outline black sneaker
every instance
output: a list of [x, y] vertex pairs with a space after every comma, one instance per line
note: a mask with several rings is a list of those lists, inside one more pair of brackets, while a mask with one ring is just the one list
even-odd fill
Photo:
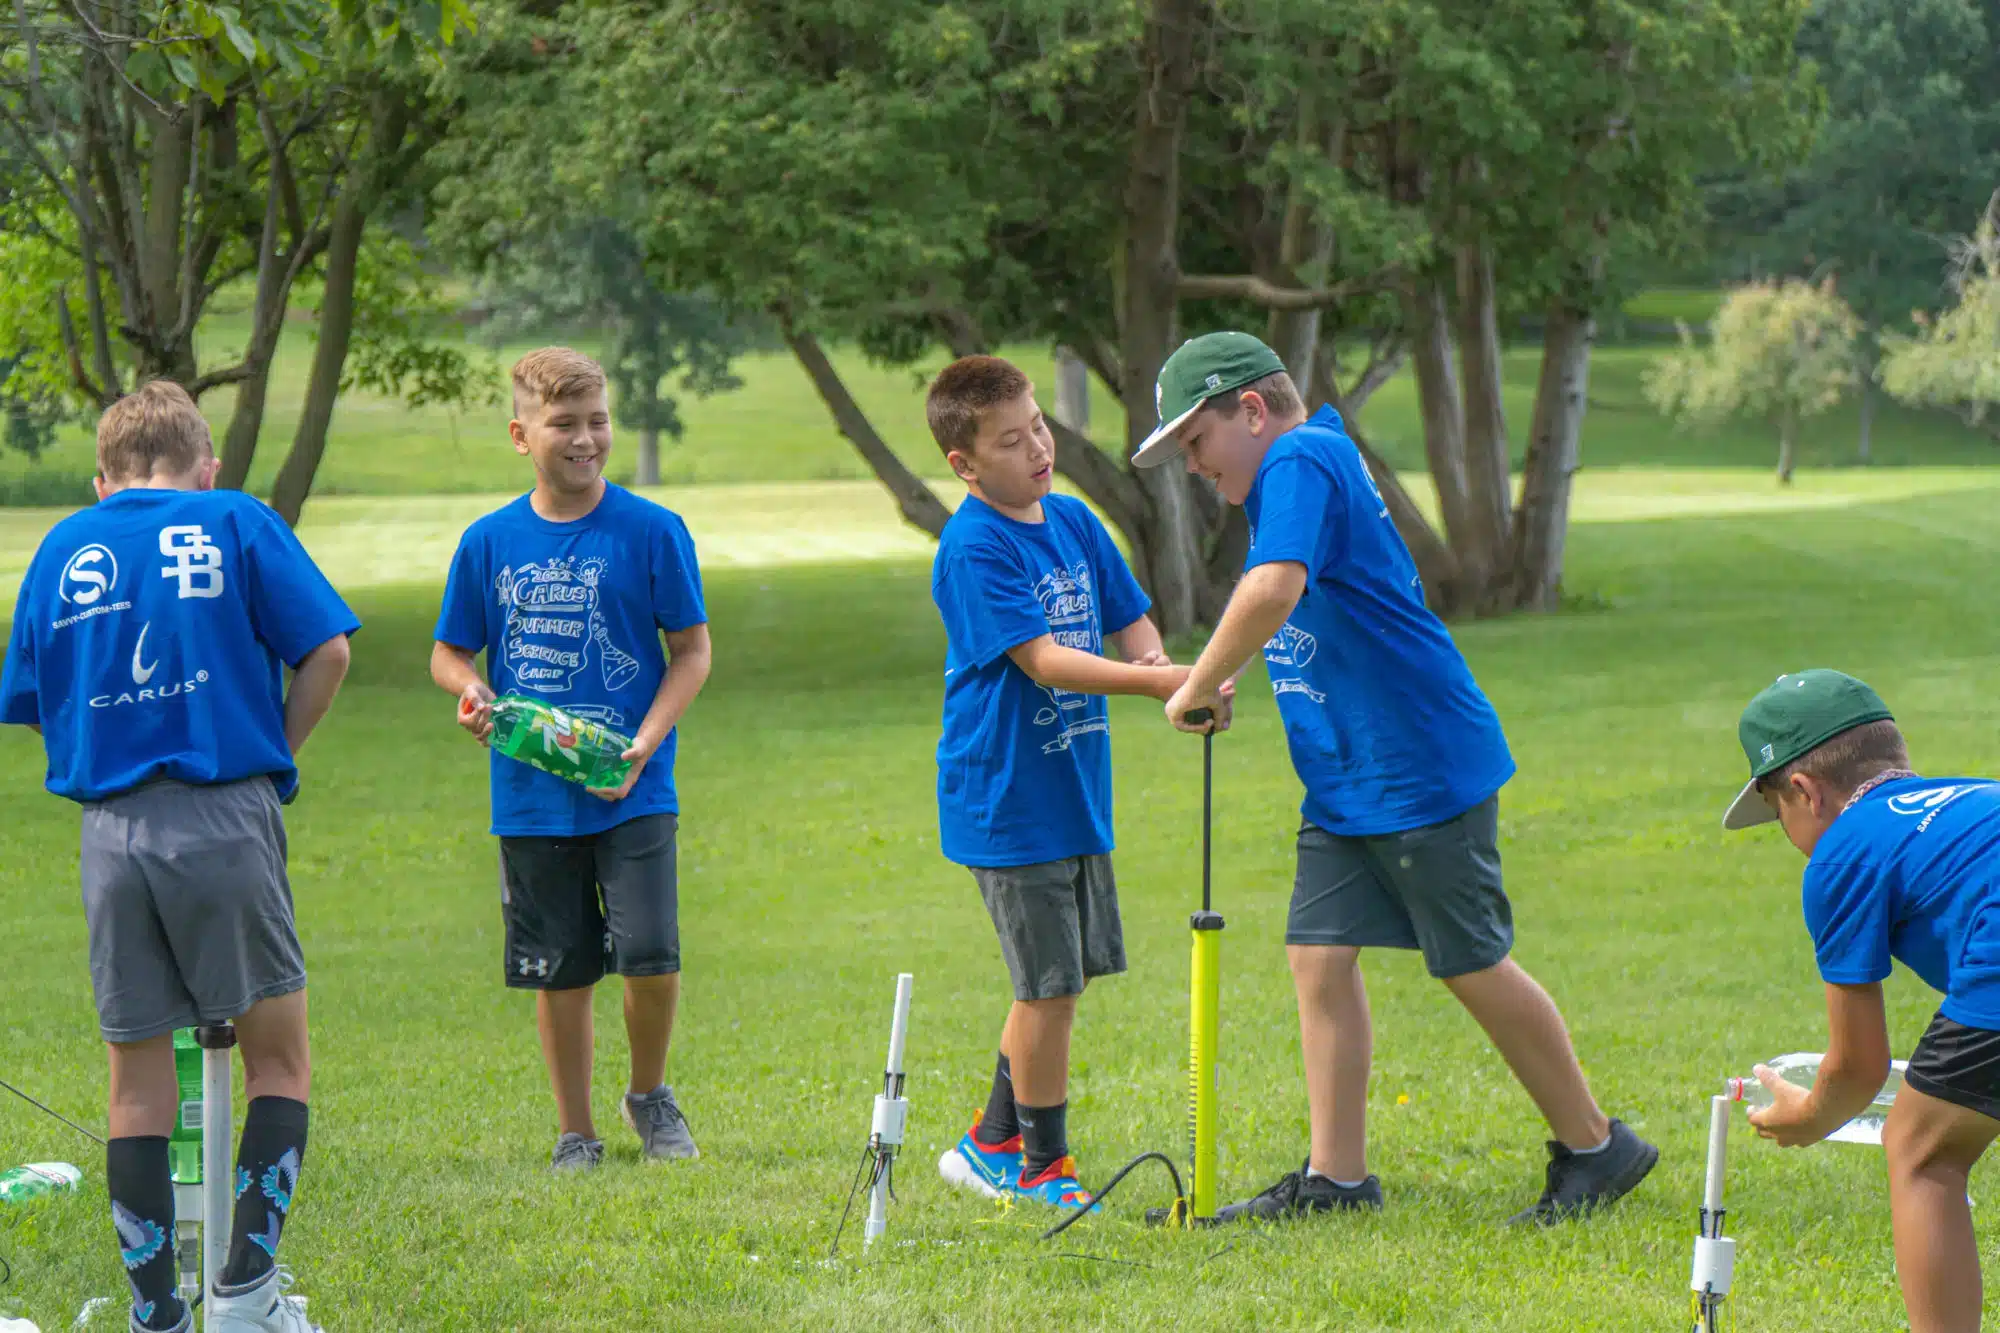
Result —
[[1384, 1206], [1379, 1178], [1372, 1174], [1359, 1184], [1351, 1187], [1341, 1187], [1328, 1177], [1308, 1174], [1309, 1162], [1296, 1171], [1287, 1173], [1271, 1186], [1247, 1201], [1228, 1205], [1219, 1209], [1215, 1219], [1218, 1223], [1242, 1220], [1272, 1220], [1321, 1212], [1379, 1210]]
[[1610, 1120], [1610, 1144], [1599, 1153], [1577, 1154], [1559, 1142], [1549, 1142], [1546, 1187], [1538, 1203], [1511, 1218], [1510, 1224], [1553, 1225], [1610, 1204], [1632, 1190], [1648, 1175], [1658, 1161], [1658, 1149], [1643, 1140], [1619, 1119]]

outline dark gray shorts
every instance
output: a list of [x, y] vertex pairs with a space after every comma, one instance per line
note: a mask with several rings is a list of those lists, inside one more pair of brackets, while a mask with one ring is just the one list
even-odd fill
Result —
[[307, 982], [286, 868], [287, 842], [278, 795], [269, 778], [202, 787], [164, 779], [83, 807], [80, 860], [82, 898], [88, 926], [90, 966], [102, 1034], [107, 1042], [134, 1043], [186, 1027], [235, 1019], [261, 1000], [301, 990]]
[[1432, 976], [1444, 979], [1483, 970], [1505, 960], [1514, 944], [1511, 906], [1503, 890], [1497, 835], [1497, 795], [1452, 820], [1395, 834], [1342, 837], [1308, 823], [1299, 831], [1296, 875], [1286, 934], [1287, 944], [1420, 949]]
[[1102, 854], [1016, 867], [970, 867], [995, 926], [1018, 1000], [1040, 1000], [1080, 994], [1090, 978], [1124, 972], [1126, 963], [1111, 857]]
[[641, 816], [598, 833], [573, 838], [511, 837], [501, 839], [501, 891], [505, 929], [505, 979], [510, 988], [564, 990], [594, 986], [607, 972], [629, 977], [664, 975], [680, 971], [677, 901], [677, 817], [666, 813]]

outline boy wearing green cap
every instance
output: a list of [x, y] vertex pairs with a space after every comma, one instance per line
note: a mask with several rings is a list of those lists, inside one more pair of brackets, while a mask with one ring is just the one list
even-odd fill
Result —
[[1808, 860], [1803, 883], [1803, 910], [1826, 989], [1830, 1040], [1813, 1089], [1801, 1090], [1761, 1065], [1755, 1072], [1776, 1100], [1749, 1117], [1761, 1135], [1789, 1148], [1816, 1143], [1867, 1107], [1888, 1076], [1891, 1060], [1881, 983], [1898, 960], [1946, 998], [1912, 1055], [1884, 1130], [1898, 1271], [1913, 1333], [1976, 1333], [1982, 1314], [1981, 1278], [1967, 1190], [1969, 1171], [2000, 1131], [2000, 782], [1967, 778], [1923, 778], [1911, 771], [1905, 742], [1883, 700], [1867, 684], [1833, 670], [1810, 670], [1782, 676], [1748, 704], [1738, 729], [1752, 775], [1723, 819], [1729, 830], [1776, 821]]
[[1482, 1025], [1552, 1129], [1544, 1192], [1515, 1222], [1552, 1224], [1609, 1203], [1636, 1187], [1657, 1162], [1658, 1150], [1596, 1105], [1554, 1002], [1511, 957], [1515, 933], [1498, 851], [1498, 791], [1516, 771], [1498, 719], [1442, 623], [1426, 606], [1414, 563], [1338, 414], [1328, 407], [1310, 419], [1278, 356], [1251, 334], [1225, 331], [1193, 339], [1171, 356], [1158, 377], [1159, 428], [1133, 458], [1138, 466], [1162, 465], [1184, 452], [1188, 470], [1206, 477], [1249, 518], [1251, 541], [1243, 575], [1211, 640], [1166, 712], [1179, 727], [1189, 710], [1213, 705], [1223, 685], [1261, 649], [1305, 796], [1286, 942], [1297, 998], [1312, 1133], [1307, 1161], [1255, 1197], [1220, 1210], [1225, 1221], [1381, 1207], [1382, 1188], [1366, 1167], [1366, 1115], [1373, 1032], [1359, 958], [1365, 948], [1411, 949]]

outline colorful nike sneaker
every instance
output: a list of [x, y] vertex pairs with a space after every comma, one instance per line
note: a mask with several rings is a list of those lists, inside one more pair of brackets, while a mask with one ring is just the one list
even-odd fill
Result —
[[1082, 1187], [1076, 1176], [1077, 1164], [1073, 1157], [1065, 1156], [1033, 1176], [1019, 1179], [1014, 1188], [1015, 1195], [1063, 1209], [1087, 1209], [1093, 1212], [1101, 1211], [1101, 1205], [1094, 1202], [1091, 1194]]
[[956, 1146], [942, 1155], [938, 1163], [940, 1175], [949, 1182], [975, 1191], [989, 1198], [1000, 1198], [1012, 1193], [1019, 1180], [1023, 1163], [1023, 1147], [1021, 1137], [1017, 1134], [996, 1145], [981, 1144], [975, 1133], [982, 1117], [977, 1113], [973, 1125]]

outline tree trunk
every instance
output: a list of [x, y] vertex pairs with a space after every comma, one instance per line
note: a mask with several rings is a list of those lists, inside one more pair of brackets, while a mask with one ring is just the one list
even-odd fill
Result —
[[1559, 301], [1551, 305], [1544, 330], [1542, 363], [1530, 427], [1521, 500], [1514, 519], [1512, 601], [1519, 610], [1554, 611], [1560, 602], [1572, 481], [1580, 460], [1580, 434], [1586, 406], [1594, 321], [1589, 313]]
[[271, 362], [267, 358], [249, 378], [238, 383], [236, 399], [225, 435], [221, 466], [215, 483], [217, 487], [240, 490], [245, 487], [255, 455], [266, 405]]
[[410, 119], [410, 108], [399, 96], [385, 95], [372, 116], [369, 157], [365, 167], [348, 174], [327, 229], [325, 273], [317, 343], [301, 415], [291, 448], [274, 484], [271, 504], [288, 523], [295, 526], [310, 493], [324, 452], [353, 328], [356, 265], [365, 228], [384, 177], [402, 150]]
[[189, 169], [196, 147], [193, 141], [193, 114], [191, 108], [183, 122], [148, 112], [152, 133], [142, 240], [139, 259], [142, 282], [143, 340], [136, 377], [139, 381], [165, 377], [183, 385], [192, 383], [197, 373], [191, 330], [183, 331], [178, 339], [172, 337], [180, 315], [182, 234], [189, 188]]
[[1416, 563], [1428, 606], [1441, 613], [1458, 595], [1459, 565], [1454, 555], [1403, 485], [1398, 473], [1369, 446], [1358, 421], [1358, 410], [1351, 410], [1339, 391], [1331, 351], [1323, 346], [1316, 353], [1312, 392], [1305, 400], [1311, 413], [1330, 403], [1341, 416], [1343, 425], [1382, 494], [1392, 521]]
[[[1158, 372], [1175, 345], [1178, 284], [1179, 159], [1187, 99], [1195, 78], [1196, 40], [1202, 24], [1200, 0], [1153, 0], [1142, 40], [1140, 88], [1123, 202], [1124, 242], [1120, 279], [1121, 401], [1125, 413], [1128, 455], [1150, 434], [1157, 420], [1155, 389]], [[1182, 468], [1172, 465], [1140, 470], [1135, 477], [1147, 500], [1133, 545], [1139, 576], [1151, 595], [1160, 629], [1171, 635], [1191, 629], [1198, 621], [1199, 550], [1189, 478]]]
[[1067, 347], [1057, 347], [1056, 355], [1055, 417], [1060, 423], [1082, 437], [1090, 434], [1089, 388], [1089, 369]]
[[1427, 462], [1438, 497], [1446, 538], [1460, 572], [1452, 587], [1433, 590], [1432, 595], [1443, 611], [1454, 613], [1473, 607], [1492, 572], [1475, 537], [1479, 526], [1473, 514], [1465, 459], [1463, 406], [1454, 365], [1449, 317], [1443, 287], [1436, 279], [1423, 279], [1406, 291], [1406, 320], [1412, 338], [1412, 354], [1419, 396]]
[[1509, 448], [1502, 395], [1502, 366], [1492, 254], [1489, 248], [1476, 242], [1462, 247], [1458, 259], [1460, 311], [1460, 361], [1463, 385], [1464, 455], [1468, 490], [1469, 552], [1461, 552], [1461, 563], [1480, 580], [1472, 589], [1477, 612], [1495, 611], [1505, 600], [1504, 577], [1511, 563], [1513, 503]]
[[330, 227], [316, 345], [301, 415], [290, 450], [274, 483], [271, 504], [289, 525], [296, 526], [322, 460], [353, 327], [356, 267], [369, 207], [368, 189], [362, 182], [350, 181], [334, 210]]
[[641, 487], [654, 487], [660, 484], [659, 460], [660, 456], [660, 431], [656, 426], [646, 425], [639, 429], [635, 466], [634, 485]]
[[1779, 427], [1780, 445], [1777, 473], [1777, 479], [1781, 484], [1790, 485], [1794, 475], [1797, 425], [1797, 414], [1793, 407], [1788, 404], [1780, 408], [1778, 423]]
[[[1332, 227], [1312, 219], [1311, 207], [1299, 180], [1295, 179], [1288, 186], [1274, 274], [1265, 274], [1286, 286], [1317, 286], [1323, 281], [1333, 258], [1335, 239]], [[1317, 307], [1301, 312], [1273, 310], [1268, 317], [1266, 341], [1287, 367], [1303, 398], [1312, 392], [1323, 310]], [[1300, 91], [1297, 136], [1300, 149], [1338, 161], [1343, 131], [1338, 121], [1330, 127], [1322, 123], [1316, 90], [1309, 87]]]
[[1858, 461], [1864, 465], [1872, 463], [1872, 433], [1879, 400], [1879, 388], [1875, 377], [1879, 358], [1878, 327], [1871, 323], [1864, 330], [1862, 336], [1862, 363], [1859, 368], [1860, 392], [1858, 408], [1859, 418]]
[[805, 370], [843, 435], [849, 440], [895, 499], [906, 522], [934, 537], [940, 535], [951, 512], [926, 483], [909, 469], [880, 436], [849, 392], [814, 335], [793, 325], [788, 317], [780, 316], [785, 340], [801, 367]]

